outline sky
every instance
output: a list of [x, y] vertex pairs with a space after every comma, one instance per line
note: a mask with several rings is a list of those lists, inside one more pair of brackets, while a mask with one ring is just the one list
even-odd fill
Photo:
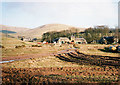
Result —
[[114, 27], [118, 25], [118, 1], [120, 0], [33, 0], [35, 1], [31, 0], [22, 0], [18, 1], [14, 0], [2, 0], [2, 1], [0, 4], [0, 8], [1, 12], [0, 17], [0, 24], [12, 26], [22, 27], [33, 28], [43, 25], [48, 24], [55, 24], [53, 23], [60, 24], [65, 24], [74, 26], [79, 27], [91, 27], [99, 25], [107, 25], [110, 27]]

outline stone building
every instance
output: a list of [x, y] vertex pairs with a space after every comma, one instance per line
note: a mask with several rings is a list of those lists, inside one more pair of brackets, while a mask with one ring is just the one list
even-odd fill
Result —
[[57, 39], [54, 39], [53, 43], [54, 42], [59, 43], [60, 44], [69, 43], [73, 42], [71, 43], [82, 44], [87, 44], [87, 41], [83, 38], [75, 38], [75, 36], [71, 36], [71, 39], [70, 39], [66, 37], [61, 37]]

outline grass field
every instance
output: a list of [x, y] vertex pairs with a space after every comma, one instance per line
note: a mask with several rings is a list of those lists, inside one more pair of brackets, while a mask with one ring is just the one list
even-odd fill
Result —
[[[71, 46], [67, 46], [65, 45], [61, 47], [59, 46], [45, 45], [40, 45], [43, 47], [32, 47], [32, 45], [36, 45], [38, 43], [32, 42], [24, 42], [20, 40], [12, 38], [8, 38], [4, 37], [2, 39], [2, 43], [1, 43], [4, 48], [2, 50], [2, 57], [17, 56], [35, 54], [49, 53], [53, 52], [52, 53], [54, 52], [55, 54], [55, 52], [69, 48]], [[15, 48], [17, 46], [23, 46], [21, 45], [25, 45], [25, 47]]]
[[120, 55], [119, 56], [120, 53], [110, 52], [105, 51], [105, 47], [108, 47], [113, 45], [108, 45], [102, 44], [104, 45], [100, 44], [87, 44], [85, 45], [78, 45], [80, 52], [85, 53], [83, 54], [96, 55], [109, 56], [115, 57], [119, 57]]
[[[47, 83], [45, 84], [54, 83], [80, 83], [117, 83], [119, 80], [120, 75], [119, 72], [120, 66], [119, 68], [120, 62], [119, 64], [120, 60], [119, 53], [114, 53], [105, 51], [104, 47], [109, 47], [110, 45], [90, 44], [84, 44], [76, 45], [77, 49], [69, 49], [74, 47], [75, 46], [66, 44], [61, 46], [48, 44], [49, 45], [42, 45], [39, 47], [32, 47], [30, 46], [37, 43], [33, 42], [23, 42], [19, 40], [12, 38], [2, 38], [3, 42], [1, 44], [5, 47], [3, 48], [2, 49], [2, 58], [5, 59], [14, 59], [19, 58], [19, 59], [9, 63], [3, 63], [2, 66], [3, 68], [2, 73], [3, 71], [2, 77], [3, 83], [10, 82], [17, 84], [15, 83], [40, 83], [42, 84]], [[19, 46], [20, 45], [25, 45], [25, 47], [15, 48], [15, 46]]]

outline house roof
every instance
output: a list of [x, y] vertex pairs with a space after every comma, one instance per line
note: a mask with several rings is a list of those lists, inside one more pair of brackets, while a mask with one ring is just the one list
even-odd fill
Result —
[[70, 40], [66, 37], [61, 37], [58, 39], [63, 40]]
[[75, 41], [85, 41], [85, 39], [83, 38], [75, 38]]
[[[57, 40], [64, 41], [70, 41], [70, 39], [66, 37], [61, 37], [53, 40], [54, 41], [59, 41]], [[87, 41], [83, 38], [75, 38], [75, 41], [81, 42], [85, 42]]]

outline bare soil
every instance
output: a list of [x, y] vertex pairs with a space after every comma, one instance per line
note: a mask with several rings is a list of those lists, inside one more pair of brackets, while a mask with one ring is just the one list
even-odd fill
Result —
[[3, 67], [2, 70], [2, 76], [3, 84], [11, 84], [9, 83], [16, 84], [25, 84], [23, 83], [30, 84], [47, 84], [45, 85], [52, 84], [58, 84], [56, 85], [62, 84], [60, 85], [67, 84], [65, 85], [72, 84], [86, 84], [90, 83], [99, 84], [118, 84], [120, 76], [119, 71], [120, 62], [120, 58], [118, 57], [101, 56], [95, 55], [87, 55], [79, 52], [79, 50], [77, 50], [70, 52], [68, 50], [65, 50], [69, 52], [63, 53], [61, 53], [54, 56], [62, 61], [75, 63], [83, 66], [75, 67], [50, 67], [32, 68], [11, 68]]
[[[7, 57], [3, 57], [3, 60], [15, 60], [17, 61], [15, 62], [0, 64], [3, 65], [2, 70], [2, 84], [4, 85], [9, 84], [13, 84], [17, 85], [22, 84], [39, 85], [37, 84], [46, 85], [51, 85], [49, 84], [56, 85], [64, 85], [73, 84], [77, 85], [83, 84], [83, 85], [91, 83], [93, 83], [97, 85], [119, 85], [120, 73], [119, 74], [120, 66], [120, 58], [118, 53], [101, 52], [99, 49], [104, 49], [104, 45], [102, 47], [96, 47], [100, 45], [92, 46], [82, 45], [81, 44], [79, 49], [70, 49], [66, 48], [66, 50], [60, 50], [55, 53], [56, 52], [50, 52], [46, 51], [38, 54], [32, 54], [17, 56]], [[39, 67], [39, 63], [41, 67], [39, 68], [38, 69], [37, 64]], [[10, 66], [14, 66], [12, 65], [17, 66], [11, 68]], [[47, 57], [44, 59], [42, 59], [42, 57]], [[27, 66], [22, 68], [21, 66]], [[54, 63], [55, 65], [57, 67], [54, 67]], [[25, 60], [26, 61], [21, 61], [21, 60]], [[28, 64], [30, 67], [27, 67]], [[20, 68], [16, 68], [18, 66]], [[17, 62], [18, 59], [19, 62]], [[33, 65], [33, 68], [30, 68], [32, 67]], [[113, 56], [108, 56], [111, 55]], [[45, 66], [47, 67], [42, 67]]]
[[109, 83], [113, 84], [118, 83], [118, 70], [120, 69], [114, 68], [98, 68], [90, 67], [92, 68], [82, 67], [52, 67], [50, 68], [3, 68], [2, 71], [2, 78], [3, 82], [1, 83], [6, 84], [10, 84], [10, 83], [19, 85], [20, 84], [28, 83], [33, 84], [43, 84], [41, 85], [45, 84], [47, 85], [50, 84], [67, 84], [65, 85], [69, 84], [73, 84], [88, 83], [97, 83], [102, 84], [106, 83], [110, 84]]

